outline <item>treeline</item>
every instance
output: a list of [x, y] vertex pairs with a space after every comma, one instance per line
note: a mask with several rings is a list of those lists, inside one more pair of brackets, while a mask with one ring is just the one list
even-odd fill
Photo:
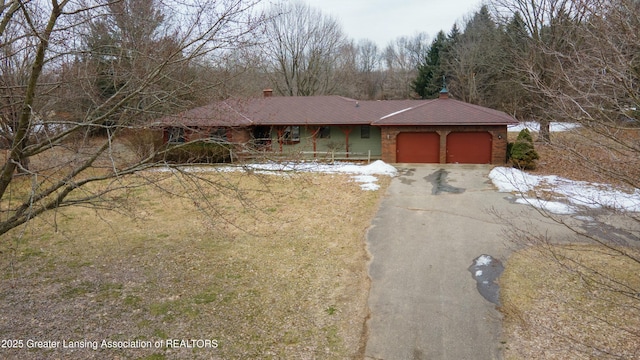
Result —
[[[337, 20], [302, 2], [282, 2], [263, 9], [257, 0], [219, 0], [206, 3], [188, 2], [180, 6], [158, 0], [118, 0], [85, 4], [66, 1], [40, 2], [7, 1], [0, 5], [2, 46], [0, 56], [0, 112], [4, 142], [10, 144], [21, 117], [33, 116], [45, 126], [52, 119], [92, 124], [91, 132], [105, 132], [110, 124], [147, 122], [157, 117], [232, 96], [258, 96], [263, 88], [272, 88], [281, 96], [302, 96], [335, 94], [358, 99], [383, 99], [434, 98], [445, 85], [454, 98], [507, 112], [520, 120], [536, 120], [543, 123], [543, 139], [548, 121], [579, 115], [583, 106], [611, 102], [606, 108], [619, 113], [632, 111], [638, 105], [638, 0], [556, 0], [492, 0], [445, 33], [441, 31], [432, 38], [425, 33], [399, 38], [382, 48], [367, 38], [357, 41], [347, 38]], [[38, 59], [37, 42], [46, 31], [46, 16], [58, 3], [74, 10], [59, 14], [42, 59]], [[581, 93], [588, 104], [575, 104]], [[32, 89], [34, 98], [26, 99]], [[25, 99], [30, 111], [25, 113]]]

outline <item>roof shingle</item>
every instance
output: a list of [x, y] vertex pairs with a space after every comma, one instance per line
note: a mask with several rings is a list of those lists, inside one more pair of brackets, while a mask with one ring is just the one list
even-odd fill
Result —
[[200, 127], [204, 126], [223, 127], [240, 127], [254, 125], [363, 125], [367, 124], [380, 126], [391, 125], [503, 125], [515, 123], [514, 119], [506, 113], [451, 99], [417, 100], [362, 101], [336, 96], [314, 96], [312, 97], [272, 97], [240, 100], [236, 99], [223, 101], [185, 111], [175, 115], [167, 116], [157, 121], [157, 125]]

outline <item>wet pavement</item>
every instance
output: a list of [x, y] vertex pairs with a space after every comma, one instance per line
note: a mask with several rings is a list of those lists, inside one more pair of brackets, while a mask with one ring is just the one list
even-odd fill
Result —
[[476, 285], [479, 293], [488, 301], [497, 305], [500, 305], [499, 292], [499, 285], [497, 281], [504, 270], [504, 267], [500, 260], [496, 259], [489, 255], [483, 254], [474, 260], [472, 265], [468, 269], [471, 273], [477, 284]]
[[[368, 337], [364, 357], [369, 360], [416, 359], [501, 359], [501, 316], [495, 307], [498, 300], [496, 279], [500, 271], [499, 260], [504, 260], [509, 252], [509, 245], [503, 234], [501, 224], [492, 211], [509, 212], [514, 208], [524, 212], [523, 218], [552, 230], [553, 225], [537, 219], [535, 210], [504, 200], [508, 194], [498, 192], [487, 178], [491, 167], [483, 165], [408, 165], [400, 167], [399, 176], [392, 180], [367, 236], [367, 243], [371, 258], [369, 273], [372, 283], [369, 299], [371, 317], [367, 323]], [[491, 258], [480, 256], [490, 254]]]
[[447, 181], [447, 177], [450, 172], [442, 168], [425, 177], [425, 180], [429, 181], [432, 185], [432, 195], [438, 195], [444, 192], [447, 193], [458, 194], [463, 193], [466, 189], [457, 187], [450, 185]]

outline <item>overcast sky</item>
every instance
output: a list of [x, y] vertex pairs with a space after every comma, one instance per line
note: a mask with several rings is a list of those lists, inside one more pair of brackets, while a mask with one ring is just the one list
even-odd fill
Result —
[[430, 39], [434, 38], [438, 31], [444, 30], [447, 34], [455, 22], [461, 20], [470, 13], [479, 9], [481, 5], [481, 0], [303, 0], [313, 7], [319, 9], [324, 13], [332, 16], [338, 19], [348, 37], [356, 41], [363, 39], [370, 39], [383, 48], [391, 41], [401, 36], [412, 36], [420, 32], [426, 32]]

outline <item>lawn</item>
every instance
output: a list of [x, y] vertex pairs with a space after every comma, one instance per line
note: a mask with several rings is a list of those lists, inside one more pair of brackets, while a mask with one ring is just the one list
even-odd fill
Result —
[[[640, 289], [640, 263], [615, 251], [592, 245], [570, 245], [547, 247], [530, 247], [511, 256], [508, 260], [506, 270], [500, 279], [502, 311], [504, 315], [505, 359], [632, 359], [640, 357], [640, 313], [638, 289]], [[640, 259], [640, 250], [634, 249], [632, 256]]]
[[[565, 239], [545, 239], [545, 229], [540, 229], [540, 237], [533, 240], [518, 236], [518, 229], [511, 232], [518, 250], [507, 259], [505, 270], [499, 281], [501, 289], [501, 311], [503, 315], [503, 339], [505, 359], [631, 359], [640, 357], [640, 245], [636, 240], [626, 244], [605, 241], [612, 228], [602, 226], [594, 234], [602, 235], [605, 240], [602, 244], [584, 241], [560, 245]], [[586, 137], [583, 131], [552, 134], [553, 145], [536, 144], [540, 157], [539, 166], [533, 173], [541, 175], [556, 175], [573, 180], [605, 183], [623, 191], [634, 190], [629, 186], [640, 177], [640, 160], [635, 153], [622, 148], [618, 151], [604, 150]], [[626, 224], [626, 234], [638, 241], [639, 223], [638, 213], [616, 213], [609, 209], [595, 212], [591, 215], [612, 224]], [[602, 167], [628, 176], [634, 181], [627, 181], [621, 176], [617, 182], [597, 167], [587, 165], [582, 157], [593, 159]], [[620, 135], [638, 138], [637, 130]]]
[[[263, 358], [330, 359], [359, 357], [363, 351], [369, 280], [367, 274], [368, 255], [365, 248], [365, 234], [389, 179], [382, 176], [380, 191], [364, 191], [347, 175], [307, 173], [279, 176], [240, 172], [212, 172], [190, 176], [168, 173], [144, 173], [145, 178], [154, 180], [154, 185], [132, 188], [121, 194], [121, 206], [115, 211], [75, 206], [48, 213], [3, 237], [0, 247], [2, 277], [0, 297], [0, 339], [16, 339], [12, 345], [19, 349], [0, 348], [0, 357], [11, 359], [63, 358], [68, 359], [108, 358], [141, 359], [246, 359]], [[124, 181], [139, 182], [139, 178], [129, 178]]]

